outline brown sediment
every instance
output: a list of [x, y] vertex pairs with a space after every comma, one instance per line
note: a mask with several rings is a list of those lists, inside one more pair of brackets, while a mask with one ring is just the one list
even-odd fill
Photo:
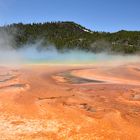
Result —
[[10, 140], [17, 139], [30, 140], [34, 139], [41, 140], [81, 140], [79, 139], [90, 140], [114, 140], [118, 139], [125, 140], [123, 139], [132, 140], [132, 139], [139, 140], [140, 138], [140, 75], [139, 71], [135, 68], [139, 68], [140, 64], [133, 64], [129, 65], [125, 65], [116, 67], [96, 67], [96, 66], [88, 68], [84, 67], [64, 66], [63, 67], [42, 65], [27, 66], [17, 71], [9, 68], [1, 68], [0, 73], [3, 78], [7, 79], [7, 73], [12, 77], [14, 77], [0, 83], [0, 139], [6, 139]]
[[103, 67], [101, 68], [99, 67], [95, 69], [86, 69], [85, 71], [85, 69], [77, 71], [78, 70], [74, 70], [70, 73], [74, 76], [80, 76], [82, 78], [86, 78], [92, 80], [92, 79], [97, 80], [103, 80], [110, 83], [127, 84], [133, 85], [131, 84], [137, 85], [135, 84], [140, 85], [140, 81], [139, 78], [140, 74], [139, 71], [134, 71], [139, 68], [133, 68], [133, 66], [127, 66], [123, 65], [125, 66], [109, 67]]

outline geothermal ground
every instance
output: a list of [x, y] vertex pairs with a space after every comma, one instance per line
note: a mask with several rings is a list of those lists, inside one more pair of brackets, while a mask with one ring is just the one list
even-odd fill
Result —
[[20, 69], [0, 67], [0, 140], [52, 140], [125, 140], [140, 140], [140, 68], [140, 64], [126, 64], [115, 67], [115, 66], [62, 66], [56, 65], [57, 66], [46, 65], [28, 65]]

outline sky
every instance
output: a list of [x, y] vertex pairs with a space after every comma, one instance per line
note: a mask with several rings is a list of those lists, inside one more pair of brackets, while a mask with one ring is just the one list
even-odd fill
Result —
[[98, 31], [115, 32], [119, 30], [140, 30], [140, 0], [0, 0], [0, 25], [6, 25], [12, 23], [16, 23], [20, 22], [27, 23], [40, 22], [61, 21], [73, 21], [85, 27], [94, 31]]

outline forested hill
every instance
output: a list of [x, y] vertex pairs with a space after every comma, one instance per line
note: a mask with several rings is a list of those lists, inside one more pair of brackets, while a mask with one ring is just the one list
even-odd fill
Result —
[[57, 49], [61, 51], [61, 50], [68, 49], [78, 49], [87, 51], [98, 52], [105, 52], [105, 51], [121, 53], [140, 53], [140, 31], [124, 31], [126, 30], [119, 31], [115, 33], [99, 32], [92, 31], [80, 25], [73, 22], [46, 22], [48, 23], [43, 23], [23, 24], [21, 23], [8, 25], [6, 26], [0, 27], [0, 33], [6, 32], [7, 34], [12, 36], [13, 38], [12, 42], [13, 47], [18, 48], [19, 48], [28, 43], [33, 44], [39, 41], [42, 43], [42, 47], [47, 47], [51, 45], [49, 44], [56, 46]]

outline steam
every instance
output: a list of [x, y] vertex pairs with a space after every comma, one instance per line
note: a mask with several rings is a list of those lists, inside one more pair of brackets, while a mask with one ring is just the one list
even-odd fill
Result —
[[[96, 65], [94, 64], [103, 65], [110, 65], [108, 64], [115, 65], [122, 64], [126, 63], [139, 62], [140, 58], [140, 56], [136, 55], [124, 55], [126, 56], [114, 54], [110, 54], [106, 51], [105, 53], [97, 53], [81, 51], [76, 49], [72, 50], [66, 50], [62, 52], [59, 52], [56, 48], [55, 46], [50, 46], [46, 48], [41, 45], [42, 43], [41, 41], [37, 41], [37, 43], [33, 44], [27, 44], [22, 47], [19, 49], [15, 49], [13, 48], [14, 44], [14, 36], [12, 36], [7, 33], [1, 31], [0, 34], [0, 65], [15, 66], [21, 66], [25, 64], [71, 64], [69, 65], [74, 64], [79, 65], [77, 64], [90, 65]], [[98, 44], [102, 45], [104, 44], [107, 48], [107, 44], [102, 41], [103, 42], [98, 43]], [[96, 44], [91, 44], [94, 46], [96, 46]]]
[[127, 63], [130, 63], [139, 62], [140, 56], [136, 55], [126, 55], [110, 54], [106, 52], [104, 53], [99, 53], [87, 52], [75, 49], [73, 50], [66, 50], [62, 52], [60, 52], [54, 47], [56, 46], [49, 46], [48, 48], [44, 49], [39, 49], [43, 47], [41, 47], [41, 43], [39, 44], [40, 43], [32, 45], [27, 45], [18, 51], [18, 54], [24, 58], [24, 63], [37, 64], [62, 64], [69, 65], [74, 64], [79, 65], [77, 64], [90, 65], [119, 65]]
[[18, 53], [12, 46], [14, 46], [14, 37], [10, 35], [4, 31], [0, 31], [0, 65], [9, 65], [7, 66], [11, 65], [9, 66], [13, 65], [11, 66], [16, 65], [14, 66], [19, 65], [21, 64], [21, 59]]

